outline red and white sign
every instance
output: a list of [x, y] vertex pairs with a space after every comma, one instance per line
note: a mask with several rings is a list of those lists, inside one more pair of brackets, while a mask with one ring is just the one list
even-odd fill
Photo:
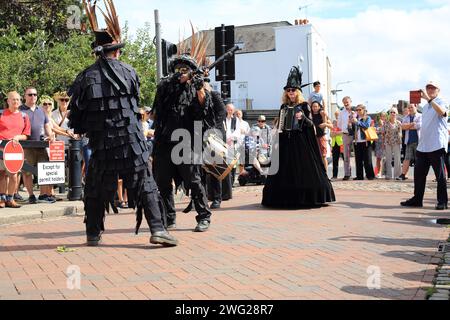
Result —
[[14, 174], [18, 172], [22, 169], [24, 162], [24, 152], [22, 147], [19, 143], [15, 145], [12, 141], [9, 141], [5, 146], [3, 152], [3, 158], [4, 164], [6, 169], [9, 173]]
[[49, 161], [52, 162], [64, 162], [65, 160], [65, 145], [63, 141], [56, 141], [54, 142], [50, 142], [49, 145]]

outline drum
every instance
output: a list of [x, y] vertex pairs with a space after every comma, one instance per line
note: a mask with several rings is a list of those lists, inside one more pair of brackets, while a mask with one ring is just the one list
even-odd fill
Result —
[[258, 157], [258, 162], [262, 165], [260, 166], [265, 166], [269, 165], [271, 161], [269, 157], [267, 155], [263, 154], [260, 153]]
[[238, 162], [239, 157], [239, 153], [234, 154], [230, 158], [228, 148], [225, 142], [216, 135], [214, 134], [210, 134], [205, 142], [203, 162], [204, 162], [203, 167], [207, 172], [214, 176], [217, 180], [221, 181], [225, 179], [231, 172]]

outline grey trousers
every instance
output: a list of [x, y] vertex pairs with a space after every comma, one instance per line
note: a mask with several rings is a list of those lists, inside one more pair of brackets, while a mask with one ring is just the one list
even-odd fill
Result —
[[347, 177], [351, 177], [351, 163], [350, 165], [351, 150], [353, 143], [354, 137], [347, 134], [343, 134], [344, 155], [344, 168], [345, 176]]
[[[387, 145], [386, 143], [385, 147], [386, 167], [386, 178], [389, 178], [394, 179], [400, 176], [402, 171], [401, 164], [401, 145]], [[392, 157], [394, 160], [394, 172], [392, 172]]]

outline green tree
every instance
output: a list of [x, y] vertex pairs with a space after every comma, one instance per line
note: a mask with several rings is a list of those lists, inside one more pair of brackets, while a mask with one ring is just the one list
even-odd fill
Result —
[[146, 23], [144, 27], [137, 30], [135, 39], [131, 39], [128, 34], [128, 28], [127, 24], [123, 29], [124, 39], [127, 45], [123, 50], [123, 56], [121, 60], [129, 64], [135, 68], [139, 76], [141, 84], [141, 104], [148, 106], [152, 104], [156, 90], [157, 81], [156, 68], [156, 49], [153, 43], [153, 38], [151, 31], [150, 24]]
[[[74, 31], [70, 32], [65, 41], [55, 41], [48, 32], [40, 30], [26, 33], [23, 36], [16, 26], [10, 26], [0, 34], [0, 92], [4, 93], [13, 90], [23, 93], [23, 89], [30, 85], [35, 86], [40, 94], [46, 94], [52, 96], [55, 92], [67, 90], [74, 80], [77, 74], [96, 61], [91, 53], [91, 43], [94, 37], [90, 34], [85, 34]], [[149, 25], [143, 28], [138, 30], [135, 38], [129, 38], [127, 25], [124, 29], [124, 40], [127, 45], [124, 49], [121, 60], [133, 66], [139, 75], [141, 83], [141, 105], [151, 105], [156, 89], [156, 56]]]
[[19, 33], [24, 35], [35, 30], [44, 30], [48, 33], [51, 40], [57, 40], [64, 41], [70, 36], [71, 30], [67, 25], [70, 19], [81, 20], [83, 19], [81, 7], [81, 0], [2, 0], [0, 3], [0, 34], [2, 29], [5, 30], [10, 26], [15, 26]]

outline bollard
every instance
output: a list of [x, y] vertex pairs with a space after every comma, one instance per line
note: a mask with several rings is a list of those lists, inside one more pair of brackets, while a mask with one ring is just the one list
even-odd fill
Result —
[[72, 138], [69, 142], [69, 185], [68, 200], [73, 201], [82, 200], [82, 161], [81, 148], [82, 140], [72, 140]]

